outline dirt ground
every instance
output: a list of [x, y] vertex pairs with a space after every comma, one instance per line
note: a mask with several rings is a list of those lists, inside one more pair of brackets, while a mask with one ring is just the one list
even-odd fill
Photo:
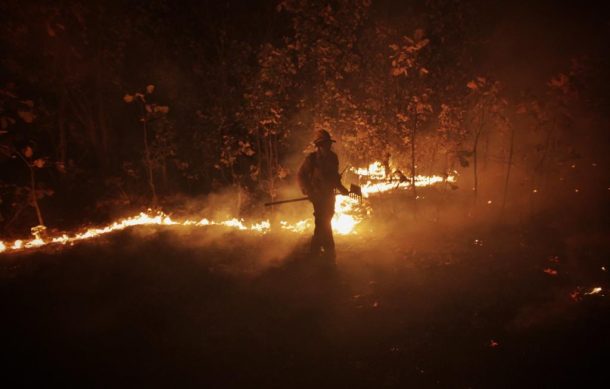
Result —
[[[136, 228], [67, 248], [41, 250], [35, 253], [0, 257], [2, 381], [23, 386], [60, 384], [98, 387], [137, 386], [290, 387], [444, 387], [448, 388], [601, 387], [607, 374], [607, 356], [610, 344], [610, 313], [608, 299], [609, 235], [601, 229], [565, 229], [541, 225], [524, 227], [473, 226], [461, 229], [431, 225], [388, 229], [393, 232], [372, 231], [336, 239], [339, 253], [336, 266], [307, 256], [307, 236], [294, 234], [265, 235], [209, 229], [167, 228]], [[602, 293], [589, 294], [595, 287], [603, 287]]]

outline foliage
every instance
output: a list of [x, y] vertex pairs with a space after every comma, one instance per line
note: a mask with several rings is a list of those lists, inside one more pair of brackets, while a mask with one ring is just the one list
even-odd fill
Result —
[[[201, 3], [188, 0], [179, 8], [167, 0], [134, 3], [68, 1], [61, 4], [7, 0], [0, 3], [0, 43], [7, 54], [0, 64], [0, 140], [2, 172], [2, 218], [35, 224], [34, 213], [17, 212], [18, 206], [38, 199], [42, 210], [52, 200], [58, 209], [71, 207], [73, 198], [83, 199], [81, 204], [104, 203], [108, 212], [115, 204], [148, 205], [180, 193], [200, 195], [231, 185], [241, 193], [237, 208], [249, 207], [246, 199], [275, 198], [281, 185], [289, 185], [298, 154], [310, 140], [314, 129], [329, 129], [336, 139], [342, 165], [365, 166], [376, 160], [404, 175], [461, 173], [472, 172], [476, 194], [488, 160], [505, 164], [509, 149], [516, 152], [510, 163], [541, 177], [531, 179], [535, 186], [543, 175], [560, 176], [561, 165], [581, 157], [585, 138], [577, 125], [589, 120], [602, 128], [607, 122], [607, 92], [599, 80], [606, 80], [607, 59], [603, 54], [576, 60], [564, 59], [565, 67], [534, 81], [529, 91], [515, 91], [506, 76], [483, 58], [491, 51], [492, 21], [483, 24], [482, 9], [469, 2], [427, 0], [417, 3], [373, 2], [368, 0], [224, 2]], [[513, 148], [514, 129], [533, 134]], [[27, 177], [35, 171], [35, 186]]]

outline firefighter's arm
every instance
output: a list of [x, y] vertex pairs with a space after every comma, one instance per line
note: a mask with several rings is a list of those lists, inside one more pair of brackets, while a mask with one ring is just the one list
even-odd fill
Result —
[[308, 196], [312, 193], [311, 180], [312, 171], [313, 167], [312, 162], [310, 157], [308, 156], [304, 161], [300, 167], [297, 173], [297, 180], [300, 188], [303, 194]]
[[334, 170], [337, 171], [336, 178], [335, 188], [344, 196], [349, 194], [349, 190], [342, 184], [341, 179], [341, 174], [339, 174], [338, 169], [338, 159], [335, 154], [334, 162], [335, 165]]
[[342, 184], [340, 180], [340, 175], [339, 177], [339, 181], [337, 187], [337, 188], [342, 195], [346, 196], [349, 194], [349, 190]]

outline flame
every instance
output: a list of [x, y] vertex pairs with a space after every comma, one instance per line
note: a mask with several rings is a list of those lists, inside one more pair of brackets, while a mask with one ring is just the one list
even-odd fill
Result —
[[600, 287], [594, 287], [590, 292], [586, 292], [585, 295], [594, 295], [599, 294], [601, 293], [603, 289]]
[[[378, 161], [371, 164], [366, 168], [360, 168], [350, 169], [361, 179], [366, 179], [365, 183], [361, 185], [363, 197], [368, 197], [368, 195], [375, 193], [380, 193], [392, 190], [409, 188], [411, 184], [410, 180], [397, 180], [390, 175], [386, 174], [386, 170], [381, 162]], [[416, 175], [414, 178], [414, 183], [416, 187], [420, 187], [431, 186], [439, 183], [446, 182], [455, 183], [456, 179], [455, 175], [447, 175], [446, 177], [437, 175], [428, 176], [422, 175]]]
[[206, 218], [198, 220], [189, 220], [189, 219], [178, 221], [174, 220], [168, 215], [160, 211], [154, 212], [149, 210], [149, 213], [142, 212], [135, 216], [121, 219], [107, 226], [99, 228], [90, 228], [82, 232], [76, 233], [72, 235], [64, 234], [54, 237], [50, 237], [45, 240], [40, 234], [44, 230], [43, 226], [38, 226], [33, 229], [34, 233], [34, 238], [26, 242], [19, 240], [14, 241], [12, 245], [8, 245], [4, 242], [0, 241], [0, 252], [18, 251], [27, 248], [35, 248], [50, 244], [72, 244], [78, 241], [95, 238], [113, 232], [136, 226], [152, 225], [169, 226], [179, 225], [182, 226], [210, 226], [215, 225], [240, 230], [247, 230], [261, 233], [265, 233], [269, 231], [271, 227], [270, 222], [267, 220], [247, 226], [244, 221], [245, 220], [234, 218], [222, 221], [211, 221]]
[[[52, 244], [59, 245], [73, 244], [79, 241], [91, 239], [114, 232], [137, 226], [151, 225], [162, 226], [186, 226], [197, 227], [218, 226], [243, 231], [265, 234], [272, 230], [272, 226], [269, 220], [263, 220], [249, 225], [242, 219], [233, 218], [225, 220], [217, 221], [204, 218], [197, 220], [190, 219], [174, 220], [167, 214], [162, 212], [149, 210], [134, 216], [118, 220], [104, 227], [92, 228], [71, 234], [64, 233], [56, 236], [46, 236], [46, 226], [34, 226], [31, 231], [33, 236], [30, 240], [18, 239], [11, 243], [0, 241], [0, 253], [18, 252], [28, 249], [33, 249]], [[406, 189], [410, 187], [410, 181], [396, 181], [391, 175], [387, 175], [382, 162], [374, 162], [367, 167], [352, 169], [361, 183], [362, 193], [364, 200], [371, 195], [399, 189]], [[337, 196], [335, 203], [335, 214], [331, 223], [334, 232], [340, 235], [348, 235], [357, 233], [356, 228], [365, 219], [368, 208], [367, 203], [347, 196]], [[301, 233], [311, 229], [313, 224], [311, 219], [305, 219], [296, 222], [280, 221], [278, 226], [282, 230], [295, 233]], [[417, 175], [415, 179], [415, 186], [419, 187], [432, 185], [443, 182], [455, 182], [455, 176], [451, 175], [443, 176], [429, 176]]]
[[292, 232], [298, 233], [303, 232], [311, 228], [311, 221], [308, 219], [304, 220], [302, 220], [295, 223], [291, 224], [286, 221], [280, 221], [280, 225], [283, 230], [286, 230]]
[[335, 203], [335, 214], [331, 222], [333, 231], [341, 235], [347, 235], [353, 232], [356, 226], [360, 222], [355, 213], [355, 209], [358, 205], [359, 201], [348, 196], [336, 196]]

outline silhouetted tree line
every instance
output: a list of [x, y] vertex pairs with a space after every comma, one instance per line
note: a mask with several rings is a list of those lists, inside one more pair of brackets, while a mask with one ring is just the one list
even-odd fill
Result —
[[[47, 213], [54, 224], [66, 223], [87, 209], [92, 215], [122, 207], [164, 204], [177, 195], [197, 195], [232, 186], [238, 190], [241, 210], [263, 197], [275, 198], [279, 186], [293, 175], [286, 158], [300, 151], [314, 129], [329, 128], [341, 142], [343, 156], [353, 165], [363, 165], [379, 159], [410, 181], [418, 174], [447, 174], [456, 169], [471, 176], [475, 202], [479, 191], [482, 169], [490, 159], [504, 164], [504, 204], [516, 164], [529, 172], [530, 188], [539, 188], [550, 175], [557, 174], [558, 165], [580, 157], [572, 139], [607, 122], [606, 93], [598, 87], [607, 78], [603, 56], [567, 59], [564, 70], [540, 80], [535, 90], [509, 95], [492, 70], [477, 66], [489, 31], [476, 22], [484, 16], [469, 2], [416, 1], [394, 13], [389, 3], [364, 0], [306, 1], [147, 1], [3, 1], [0, 6], [0, 36], [3, 55], [0, 65], [0, 221], [5, 232], [22, 225], [44, 224]], [[589, 128], [575, 127], [586, 116]]]

